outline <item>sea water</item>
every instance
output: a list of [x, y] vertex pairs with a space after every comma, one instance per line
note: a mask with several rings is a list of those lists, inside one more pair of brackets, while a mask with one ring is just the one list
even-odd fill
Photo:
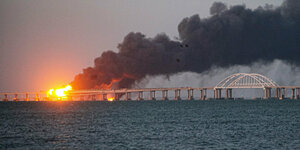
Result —
[[0, 149], [173, 149], [289, 149], [300, 149], [300, 100], [225, 100], [195, 101], [182, 100], [180, 101], [126, 101], [104, 102], [97, 101], [81, 102], [0, 102]]

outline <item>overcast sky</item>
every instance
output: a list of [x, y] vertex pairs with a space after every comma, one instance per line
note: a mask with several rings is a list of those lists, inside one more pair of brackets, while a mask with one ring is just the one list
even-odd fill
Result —
[[[80, 0], [28, 0], [24, 1], [18, 0], [0, 0], [0, 92], [9, 91], [31, 91], [44, 90], [69, 83], [75, 75], [81, 72], [83, 68], [93, 65], [94, 58], [100, 56], [102, 52], [109, 49], [116, 51], [118, 43], [122, 42], [124, 36], [130, 32], [141, 32], [145, 34], [149, 37], [153, 37], [158, 33], [164, 32], [172, 38], [178, 36], [177, 26], [184, 17], [188, 17], [194, 14], [199, 14], [201, 18], [209, 16], [209, 9], [214, 0], [125, 0]], [[249, 8], [256, 8], [260, 5], [271, 4], [275, 6], [279, 6], [283, 0], [217, 0], [224, 2], [228, 5], [244, 4]]]

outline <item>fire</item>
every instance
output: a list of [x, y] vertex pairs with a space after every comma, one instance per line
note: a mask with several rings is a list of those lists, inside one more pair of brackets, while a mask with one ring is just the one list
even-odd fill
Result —
[[51, 89], [48, 91], [48, 97], [55, 97], [59, 99], [65, 98], [68, 94], [68, 91], [72, 90], [72, 86], [68, 85], [67, 86], [63, 88]]
[[110, 98], [106, 99], [109, 101], [114, 101], [114, 97], [112, 97]]

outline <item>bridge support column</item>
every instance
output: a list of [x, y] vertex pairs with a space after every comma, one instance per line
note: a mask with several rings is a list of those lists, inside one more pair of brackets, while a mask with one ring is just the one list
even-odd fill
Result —
[[264, 99], [268, 99], [271, 98], [271, 88], [264, 88]]
[[[107, 101], [107, 94], [105, 93], [103, 94], [102, 95], [102, 99], [103, 101]], [[95, 97], [96, 96], [92, 95], [92, 100], [95, 100]]]
[[221, 90], [223, 89], [214, 89], [214, 99], [221, 99]]
[[38, 93], [36, 93], [35, 101], [40, 101], [40, 97]]
[[140, 91], [138, 93], [138, 99], [136, 100], [143, 100], [143, 93], [144, 92]]
[[214, 89], [214, 99], [217, 99], [217, 91], [218, 90]]
[[226, 89], [226, 99], [232, 99], [232, 89]]
[[[96, 101], [96, 95], [91, 95], [91, 99], [92, 101]], [[107, 94], [103, 94], [102, 97], [103, 95], [103, 100], [107, 100]]]
[[278, 100], [280, 97], [280, 88], [275, 88], [275, 96]]
[[284, 99], [285, 97], [285, 88], [280, 88], [280, 99]]
[[193, 89], [188, 89], [188, 100], [193, 100]]
[[175, 92], [175, 100], [181, 100], [180, 95], [180, 89], [176, 89]]
[[162, 90], [162, 100], [168, 100], [168, 90]]
[[131, 100], [131, 93], [130, 92], [126, 92], [126, 98], [127, 102], [129, 100]]
[[15, 96], [13, 100], [15, 101], [19, 101], [18, 96], [18, 94], [15, 94]]
[[115, 100], [118, 101], [120, 100], [120, 93], [114, 93], [115, 97]]
[[296, 98], [294, 99], [299, 99], [299, 88], [296, 88]]
[[295, 94], [296, 90], [295, 88], [290, 89], [292, 90], [292, 94], [291, 99], [296, 99], [296, 92]]
[[206, 100], [206, 96], [207, 90], [205, 89], [201, 89], [200, 92], [200, 100]]
[[156, 100], [155, 95], [155, 91], [150, 91], [150, 100]]
[[5, 94], [4, 95], [3, 101], [8, 101], [8, 96], [9, 95]]
[[27, 92], [25, 95], [25, 101], [29, 101], [29, 94]]

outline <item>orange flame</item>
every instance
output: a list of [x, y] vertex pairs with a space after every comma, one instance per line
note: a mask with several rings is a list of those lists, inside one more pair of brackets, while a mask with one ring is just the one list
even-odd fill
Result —
[[114, 101], [114, 97], [112, 97], [110, 98], [106, 99], [109, 101]]
[[67, 86], [63, 88], [51, 89], [48, 91], [47, 96], [50, 97], [55, 97], [59, 99], [65, 98], [68, 94], [68, 91], [72, 90], [72, 86], [68, 85]]

